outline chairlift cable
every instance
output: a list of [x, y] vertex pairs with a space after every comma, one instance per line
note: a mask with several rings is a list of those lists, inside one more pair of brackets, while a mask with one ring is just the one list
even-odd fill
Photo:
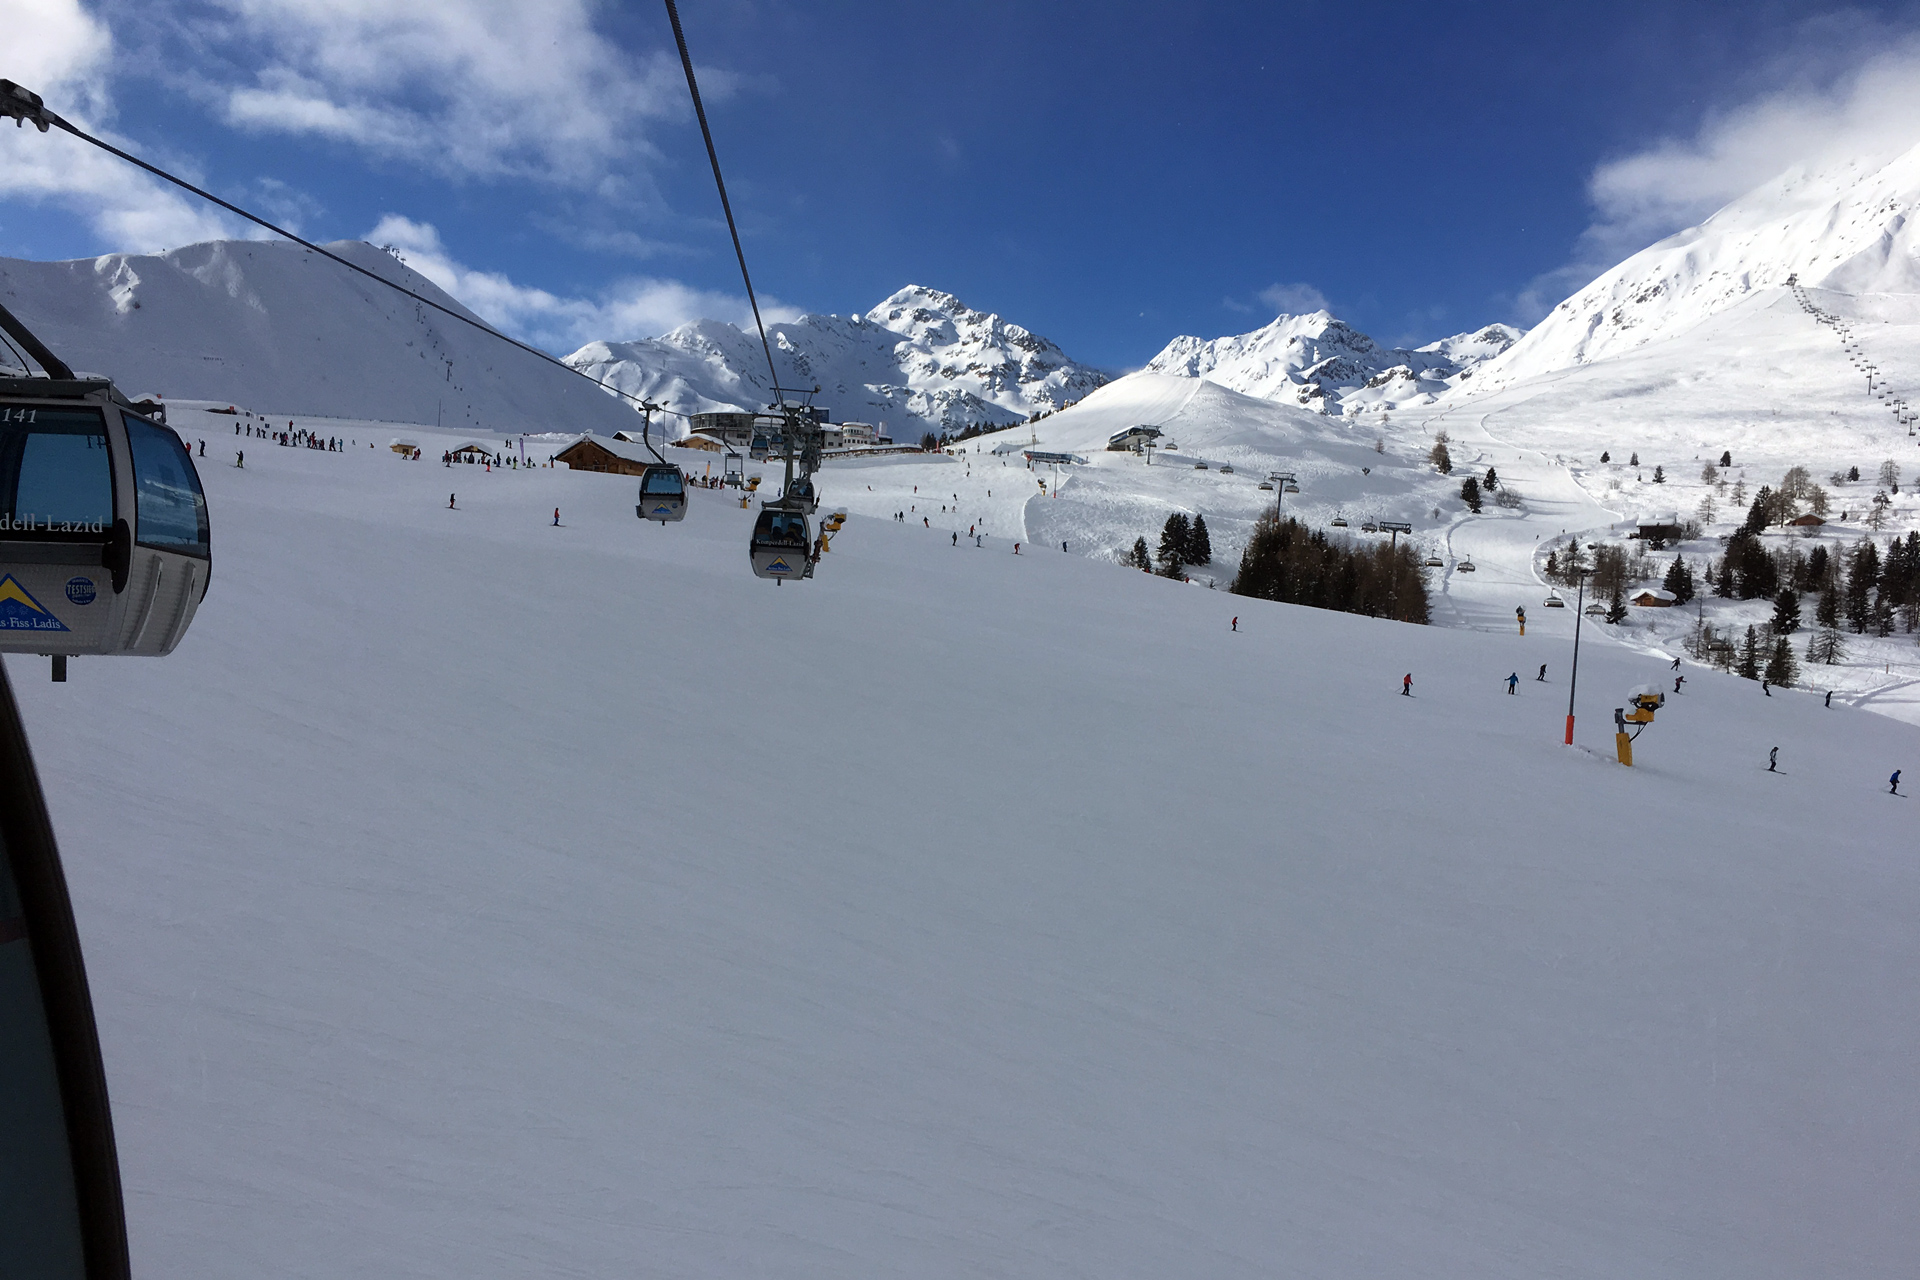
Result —
[[719, 195], [737, 257], [776, 395], [779, 395], [778, 376], [748, 270], [740, 238], [725, 187], [720, 164], [704, 107], [698, 88], [695, 71], [674, 0], [664, 0], [676, 40], [695, 111], [709, 157]]
[[[599, 388], [636, 404], [645, 402], [640, 398], [570, 365], [548, 353], [514, 338], [330, 251], [78, 128], [43, 105], [40, 99], [8, 81], [0, 80], [0, 114], [33, 123], [44, 133], [49, 124], [68, 133], [267, 230], [442, 313], [585, 380]], [[678, 417], [689, 416], [665, 409], [660, 410]]]

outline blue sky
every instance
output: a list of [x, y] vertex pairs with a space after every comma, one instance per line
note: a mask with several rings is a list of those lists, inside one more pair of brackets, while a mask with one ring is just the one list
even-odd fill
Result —
[[[1920, 5], [1890, 4], [1823, 10], [1787, 4], [1080, 4], [688, 0], [682, 10], [758, 286], [779, 312], [864, 310], [908, 281], [942, 288], [1054, 338], [1073, 356], [1116, 370], [1140, 365], [1176, 333], [1234, 333], [1320, 302], [1383, 340], [1416, 343], [1495, 320], [1525, 323], [1616, 258], [1700, 216], [1841, 130], [1863, 74], [1920, 84]], [[643, 337], [699, 313], [741, 319], [741, 291], [661, 5], [459, 0], [399, 7], [383, 0], [0, 0], [0, 27], [23, 35], [0, 59], [0, 73], [46, 93], [52, 106], [318, 239], [377, 236], [514, 332], [564, 352], [589, 337]], [[236, 229], [57, 137], [0, 133], [0, 255], [49, 258], [168, 246]]]

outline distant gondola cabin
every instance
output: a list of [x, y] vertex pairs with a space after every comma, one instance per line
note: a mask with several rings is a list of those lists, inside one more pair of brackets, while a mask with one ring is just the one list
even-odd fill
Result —
[[566, 464], [571, 470], [640, 476], [647, 466], [658, 462], [642, 444], [586, 436], [555, 454], [555, 460]]

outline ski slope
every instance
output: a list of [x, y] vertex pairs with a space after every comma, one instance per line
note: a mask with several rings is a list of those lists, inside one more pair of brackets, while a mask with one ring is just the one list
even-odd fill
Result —
[[[1920, 1111], [1910, 1074], [1920, 1048], [1920, 877], [1888, 771], [1920, 764], [1920, 736], [1892, 720], [1698, 671], [1640, 739], [1632, 771], [1612, 762], [1611, 710], [1666, 662], [1586, 635], [1576, 749], [1561, 747], [1569, 645], [1554, 635], [1406, 626], [1237, 599], [1068, 554], [954, 545], [944, 532], [855, 516], [811, 582], [777, 587], [747, 573], [748, 510], [703, 491], [680, 526], [641, 526], [628, 478], [403, 462], [383, 448], [328, 454], [256, 445], [236, 470], [209, 444], [215, 576], [192, 632], [166, 661], [77, 661], [63, 686], [35, 659], [6, 658], [49, 792], [88, 953], [125, 1166], [135, 1268], [142, 1277], [900, 1276], [1518, 1277], [1907, 1277], [1920, 1250]], [[824, 499], [867, 481], [830, 467]]]

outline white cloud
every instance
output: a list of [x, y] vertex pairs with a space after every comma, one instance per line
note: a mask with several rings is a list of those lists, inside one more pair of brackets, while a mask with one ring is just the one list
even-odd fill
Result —
[[[323, 137], [459, 177], [525, 176], [587, 187], [619, 172], [620, 164], [651, 153], [643, 135], [646, 121], [685, 114], [686, 91], [678, 61], [662, 51], [639, 55], [620, 48], [594, 29], [592, 0], [435, 0], [426, 4], [396, 4], [389, 0], [213, 0], [214, 20], [145, 28], [156, 43], [186, 51], [192, 86], [237, 128]], [[732, 90], [731, 76], [703, 73], [703, 93], [717, 99]]]
[[[239, 226], [203, 203], [56, 129], [43, 135], [30, 127], [0, 129], [0, 191], [7, 199], [55, 203], [81, 213], [99, 234], [119, 249], [154, 250], [239, 233]], [[99, 122], [111, 119], [108, 67], [115, 47], [109, 28], [74, 0], [0, 0], [0, 31], [6, 32], [6, 76], [40, 94], [58, 113], [90, 132], [126, 146]]]
[[[658, 335], [692, 319], [719, 319], [750, 329], [753, 320], [744, 296], [698, 289], [673, 280], [639, 277], [617, 280], [596, 298], [565, 297], [537, 288], [518, 285], [501, 273], [476, 270], [459, 263], [448, 251], [434, 226], [389, 213], [365, 236], [370, 243], [398, 248], [404, 262], [505, 332], [553, 351], [570, 352], [595, 339], [625, 340]], [[770, 299], [761, 298], [761, 311], [768, 323], [795, 318], [798, 313]]]
[[1328, 300], [1318, 288], [1306, 283], [1276, 283], [1260, 291], [1256, 296], [1259, 301], [1277, 313], [1299, 315], [1329, 309]]
[[[1691, 137], [1661, 139], [1635, 152], [1598, 165], [1587, 188], [1596, 214], [1567, 264], [1534, 280], [1519, 297], [1519, 308], [1528, 323], [1538, 319], [1562, 299], [1626, 257], [1669, 234], [1700, 222], [1731, 200], [1798, 164], [1816, 166], [1835, 159], [1889, 157], [1920, 142], [1920, 35], [1891, 33], [1871, 23], [1825, 19], [1809, 26], [1792, 59], [1783, 60], [1768, 72], [1782, 81], [1736, 105], [1711, 111]], [[1826, 70], [1818, 78], [1801, 69], [1809, 66]]]

